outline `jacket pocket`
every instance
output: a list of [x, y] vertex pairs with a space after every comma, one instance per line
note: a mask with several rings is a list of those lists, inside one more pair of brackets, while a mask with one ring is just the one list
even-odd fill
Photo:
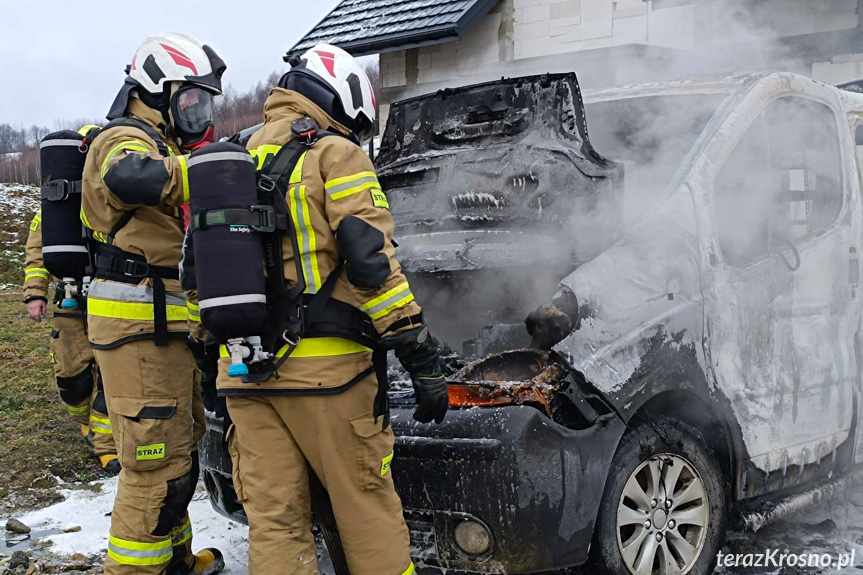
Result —
[[383, 422], [381, 417], [376, 422], [373, 414], [367, 414], [350, 421], [354, 435], [354, 442], [357, 459], [358, 482], [361, 490], [370, 490], [380, 488], [392, 483], [391, 474], [391, 466], [393, 458], [394, 436], [391, 428], [382, 429]]
[[234, 487], [238, 501], [242, 502], [246, 500], [246, 496], [241, 476], [241, 456], [237, 442], [235, 424], [231, 424], [226, 435], [226, 439], [232, 464], [232, 478]]
[[177, 398], [129, 397], [114, 397], [109, 400], [109, 411], [113, 420], [114, 434], [118, 450], [118, 457], [122, 466], [131, 470], [144, 471], [159, 469], [168, 465], [171, 458], [181, 454], [175, 453], [180, 441], [180, 435], [187, 426], [178, 426], [175, 417], [177, 406]]

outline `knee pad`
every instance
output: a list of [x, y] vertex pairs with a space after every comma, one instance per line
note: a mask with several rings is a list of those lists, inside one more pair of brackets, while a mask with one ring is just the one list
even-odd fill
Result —
[[162, 509], [161, 509], [156, 527], [152, 534], [156, 536], [167, 536], [186, 514], [194, 493], [199, 476], [200, 469], [196, 452], [192, 452], [192, 468], [181, 477], [167, 481], [167, 492]]
[[71, 377], [58, 377], [56, 378], [61, 398], [67, 405], [74, 406], [81, 405], [91, 397], [94, 383], [92, 370], [91, 366], [87, 366], [83, 371], [76, 375]]

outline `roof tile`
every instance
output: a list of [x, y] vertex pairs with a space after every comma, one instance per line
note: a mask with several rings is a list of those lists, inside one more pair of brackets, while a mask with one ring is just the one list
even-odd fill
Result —
[[322, 21], [299, 41], [288, 53], [294, 54], [310, 48], [320, 42], [329, 42], [343, 47], [354, 54], [371, 53], [399, 46], [399, 36], [406, 38], [403, 42], [413, 45], [422, 44], [422, 34], [434, 28], [435, 36], [428, 39], [428, 44], [450, 36], [453, 41], [466, 31], [465, 26], [474, 23], [477, 14], [484, 15], [499, 0], [344, 0]]

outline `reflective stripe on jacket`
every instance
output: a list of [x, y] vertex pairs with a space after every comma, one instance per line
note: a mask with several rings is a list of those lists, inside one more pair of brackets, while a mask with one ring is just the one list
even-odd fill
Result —
[[48, 287], [50, 279], [50, 274], [44, 267], [42, 252], [41, 209], [38, 209], [31, 222], [25, 249], [24, 278], [23, 288], [25, 300], [34, 297], [48, 298]]

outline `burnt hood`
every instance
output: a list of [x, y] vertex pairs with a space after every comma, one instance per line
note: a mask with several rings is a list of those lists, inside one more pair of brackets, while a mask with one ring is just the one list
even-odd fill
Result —
[[390, 203], [399, 244], [398, 256], [405, 271], [416, 273], [456, 272], [479, 269], [507, 269], [555, 265], [570, 268], [590, 259], [622, 235], [623, 166], [602, 157], [590, 144], [579, 86], [575, 73], [516, 78], [448, 90], [393, 103], [377, 162], [379, 176]]

